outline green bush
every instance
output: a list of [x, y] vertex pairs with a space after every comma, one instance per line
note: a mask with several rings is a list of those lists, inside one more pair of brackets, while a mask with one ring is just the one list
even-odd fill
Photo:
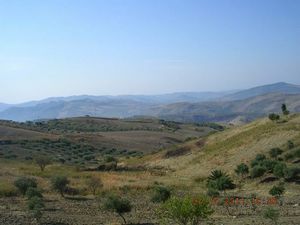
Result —
[[212, 197], [216, 197], [220, 195], [219, 191], [213, 188], [208, 188], [207, 193], [207, 195]]
[[37, 196], [32, 197], [31, 199], [29, 199], [28, 203], [28, 207], [30, 210], [34, 210], [43, 208], [44, 206], [44, 204], [43, 199]]
[[287, 143], [288, 149], [293, 149], [295, 146], [293, 141], [289, 140]]
[[288, 181], [292, 181], [298, 178], [298, 176], [300, 173], [300, 168], [298, 167], [291, 167], [287, 168], [284, 172], [284, 178]]
[[277, 177], [280, 178], [284, 177], [286, 169], [287, 169], [287, 167], [285, 163], [279, 163], [276, 165], [275, 166], [273, 170], [273, 174]]
[[214, 189], [220, 191], [224, 191], [228, 189], [234, 189], [235, 187], [235, 185], [229, 175], [225, 173], [220, 170], [213, 170], [208, 178], [207, 185], [207, 187], [210, 189]]
[[285, 189], [283, 184], [279, 184], [278, 186], [274, 186], [270, 189], [269, 194], [278, 198], [283, 195], [283, 194], [285, 190]]
[[254, 178], [260, 177], [264, 175], [266, 171], [266, 168], [262, 166], [256, 165], [258, 166], [254, 166], [251, 171], [251, 177]]
[[164, 221], [173, 221], [172, 225], [173, 224], [185, 225], [189, 224], [194, 225], [200, 224], [200, 221], [208, 218], [213, 212], [208, 198], [204, 196], [199, 196], [197, 197], [185, 197], [183, 198], [173, 197], [164, 203], [158, 212], [160, 217]]
[[154, 193], [151, 199], [152, 201], [157, 203], [161, 202], [165, 202], [167, 200], [171, 197], [171, 192], [170, 188], [162, 186], [156, 186], [154, 189], [155, 192]]
[[266, 156], [263, 154], [257, 154], [254, 160], [251, 161], [251, 167], [253, 167], [259, 165], [265, 160], [266, 160]]
[[280, 119], [280, 116], [278, 114], [272, 113], [270, 114], [268, 115], [270, 116], [268, 116], [270, 120], [275, 121]]
[[249, 167], [244, 163], [239, 164], [236, 168], [235, 171], [236, 174], [241, 176], [243, 177], [249, 173]]
[[21, 177], [17, 179], [14, 183], [14, 184], [22, 195], [24, 196], [26, 193], [26, 192], [30, 187], [35, 188], [37, 187], [37, 184], [36, 179], [32, 178], [25, 177]]
[[125, 224], [126, 224], [126, 220], [123, 214], [126, 213], [130, 212], [132, 208], [130, 201], [126, 199], [122, 199], [121, 197], [113, 195], [110, 195], [106, 200], [104, 204], [105, 209], [111, 211], [112, 211], [116, 213], [123, 219], [124, 223]]
[[272, 158], [276, 158], [277, 160], [277, 157], [283, 153], [283, 150], [279, 148], [272, 148], [269, 152], [269, 153]]
[[56, 176], [51, 179], [52, 188], [56, 191], [60, 193], [62, 197], [64, 197], [64, 193], [66, 189], [68, 184], [69, 184], [69, 179], [68, 181], [67, 177], [63, 176]]
[[34, 197], [44, 198], [43, 197], [43, 196], [41, 192], [42, 191], [38, 189], [33, 187], [29, 187], [27, 191], [26, 192], [26, 196], [29, 200], [30, 199]]

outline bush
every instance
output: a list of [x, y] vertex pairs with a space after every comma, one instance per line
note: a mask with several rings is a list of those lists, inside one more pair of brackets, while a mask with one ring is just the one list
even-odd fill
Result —
[[126, 213], [130, 212], [132, 208], [130, 201], [126, 199], [122, 199], [121, 197], [113, 195], [112, 195], [107, 198], [105, 203], [104, 204], [105, 209], [111, 211], [115, 212], [116, 213], [123, 219], [124, 223], [125, 225], [126, 223], [126, 222], [125, 218], [123, 214]]
[[236, 174], [241, 176], [243, 177], [247, 174], [249, 173], [249, 167], [244, 163], [239, 164], [236, 168], [235, 171]]
[[207, 197], [203, 196], [193, 198], [191, 197], [177, 198], [179, 197], [173, 197], [164, 203], [158, 212], [162, 220], [170, 221], [169, 220], [173, 221], [173, 224], [177, 224], [184, 225], [191, 224], [195, 225], [200, 224], [200, 220], [207, 219], [213, 212], [211, 207], [210, 202]]
[[254, 166], [251, 171], [251, 177], [254, 178], [260, 177], [264, 175], [266, 171], [266, 168], [262, 166], [256, 165], [258, 166]]
[[34, 210], [43, 208], [44, 207], [44, 203], [42, 198], [35, 196], [33, 197], [30, 199], [29, 199], [28, 203], [28, 207], [30, 210]]
[[35, 188], [37, 187], [37, 184], [36, 179], [32, 178], [25, 177], [21, 177], [17, 179], [14, 183], [14, 184], [22, 195], [24, 196], [26, 193], [26, 192], [30, 187]]
[[277, 177], [280, 178], [284, 177], [286, 169], [287, 169], [287, 167], [285, 163], [279, 163], [276, 165], [275, 166], [273, 170], [273, 174]]
[[298, 178], [298, 176], [300, 173], [300, 168], [296, 167], [289, 167], [291, 168], [287, 168], [284, 172], [284, 178], [288, 181], [292, 181]]
[[16, 188], [16, 187], [11, 184], [4, 182], [6, 183], [2, 183], [1, 181], [0, 186], [0, 198], [3, 197], [10, 197], [17, 196], [19, 194], [17, 189]]
[[274, 186], [270, 189], [269, 194], [276, 197], [277, 198], [278, 198], [283, 195], [284, 191], [285, 191], [285, 189], [283, 184], [281, 184], [277, 186]]
[[220, 195], [219, 191], [213, 188], [208, 188], [207, 193], [207, 195], [212, 197], [216, 197]]
[[153, 201], [151, 202], [157, 202], [155, 203], [164, 202], [167, 200], [171, 197], [171, 192], [170, 188], [162, 186], [156, 186], [155, 189], [155, 191], [153, 195], [151, 200]]
[[30, 199], [34, 197], [44, 198], [43, 197], [41, 191], [39, 189], [31, 187], [30, 186], [26, 192], [26, 196], [29, 200]]
[[266, 156], [263, 154], [257, 154], [254, 160], [251, 161], [251, 167], [253, 167], [259, 165], [265, 160], [266, 160]]
[[263, 217], [266, 219], [270, 219], [274, 224], [278, 224], [277, 223], [279, 216], [279, 211], [272, 208], [267, 208], [263, 213]]
[[69, 184], [69, 179], [68, 181], [67, 177], [63, 176], [56, 176], [51, 179], [52, 188], [61, 194], [62, 197], [64, 197], [64, 193], [66, 189], [68, 184]]
[[272, 158], [276, 158], [277, 160], [277, 157], [283, 153], [283, 150], [279, 148], [272, 148], [269, 152], [269, 153]]
[[295, 146], [293, 142], [294, 141], [288, 140], [287, 144], [288, 148], [289, 149], [293, 149]]
[[214, 189], [220, 191], [224, 191], [228, 189], [234, 189], [235, 187], [235, 185], [229, 175], [228, 175], [220, 170], [216, 170], [212, 171], [210, 176], [208, 178], [207, 187], [210, 189]]
[[266, 159], [266, 160], [263, 161], [260, 165], [265, 168], [267, 172], [273, 172], [275, 166], [279, 163], [278, 161]]
[[270, 120], [275, 121], [280, 119], [280, 116], [278, 114], [272, 113], [270, 114], [268, 115], [270, 116], [268, 116]]

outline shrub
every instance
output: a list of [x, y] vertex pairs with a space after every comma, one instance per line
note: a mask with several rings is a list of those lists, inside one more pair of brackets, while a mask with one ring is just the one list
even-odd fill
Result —
[[111, 211], [115, 212], [116, 213], [123, 219], [124, 223], [125, 225], [126, 223], [126, 222], [125, 218], [123, 214], [126, 213], [130, 212], [132, 208], [130, 201], [126, 199], [122, 199], [121, 197], [113, 195], [112, 195], [107, 198], [105, 203], [104, 204], [105, 209]]
[[293, 149], [295, 146], [293, 142], [294, 141], [288, 140], [287, 144], [288, 148], [289, 149]]
[[270, 114], [268, 115], [270, 116], [268, 116], [271, 121], [275, 121], [280, 119], [280, 116], [278, 114], [272, 113]]
[[266, 159], [266, 160], [263, 161], [260, 165], [265, 168], [268, 172], [273, 172], [275, 166], [279, 163], [278, 161]]
[[213, 189], [220, 191], [224, 191], [228, 189], [234, 189], [235, 187], [235, 185], [230, 177], [225, 173], [220, 170], [215, 170], [211, 172], [211, 174], [208, 178], [207, 187]]
[[170, 188], [162, 186], [156, 186], [154, 190], [156, 191], [154, 193], [151, 200], [154, 202], [158, 203], [160, 202], [164, 202], [170, 198], [171, 196], [171, 192]]
[[207, 193], [207, 195], [212, 197], [216, 197], [220, 195], [219, 191], [213, 188], [208, 188]]
[[18, 191], [14, 185], [13, 187], [13, 185], [6, 182], [4, 183], [1, 182], [0, 185], [0, 198], [3, 197], [10, 197], [17, 196], [19, 194]]
[[41, 157], [36, 158], [36, 160], [35, 160], [39, 167], [40, 167], [41, 171], [45, 171], [44, 170], [46, 166], [51, 164], [51, 159], [49, 157], [43, 156], [39, 156]]
[[262, 166], [256, 165], [258, 166], [254, 166], [251, 171], [251, 177], [254, 178], [260, 177], [264, 175], [266, 171], [266, 168]]
[[284, 163], [279, 163], [276, 165], [275, 166], [273, 170], [273, 174], [277, 177], [280, 178], [284, 177], [285, 172], [287, 168], [286, 164]]
[[27, 204], [29, 209], [32, 213], [33, 216], [38, 222], [42, 216], [42, 210], [45, 206], [42, 198], [35, 196], [30, 199], [29, 200]]
[[235, 171], [236, 174], [241, 176], [243, 177], [247, 174], [249, 173], [249, 167], [244, 163], [239, 164], [236, 168]]
[[68, 181], [67, 177], [63, 176], [56, 176], [51, 179], [52, 188], [61, 194], [62, 197], [64, 197], [64, 193], [66, 189], [68, 184], [69, 184], [69, 179]]
[[87, 185], [90, 190], [93, 194], [94, 196], [98, 190], [103, 187], [103, 184], [101, 178], [99, 178], [94, 176], [90, 178], [87, 181]]
[[270, 189], [269, 194], [276, 197], [277, 198], [278, 198], [283, 195], [283, 194], [285, 190], [284, 185], [282, 184], [277, 185], [279, 186], [274, 186]]
[[276, 158], [277, 160], [277, 157], [283, 153], [283, 150], [279, 148], [272, 148], [269, 152], [269, 153], [272, 158]]
[[261, 164], [266, 158], [267, 157], [263, 154], [257, 154], [254, 160], [251, 161], [251, 167], [253, 167]]
[[300, 168], [296, 167], [289, 167], [291, 168], [287, 168], [284, 172], [284, 178], [288, 181], [292, 181], [296, 179], [297, 179], [297, 178], [300, 173]]
[[263, 216], [265, 219], [269, 219], [276, 225], [278, 221], [279, 215], [279, 211], [274, 209], [275, 208], [268, 208], [263, 212]]
[[196, 225], [200, 223], [200, 221], [208, 218], [213, 212], [211, 207], [210, 202], [207, 197], [203, 196], [193, 198], [191, 197], [186, 197], [182, 198], [174, 197], [171, 198], [163, 204], [159, 211], [159, 215], [162, 219], [167, 221], [171, 220], [175, 224], [185, 225], [190, 224]]
[[34, 197], [44, 198], [43, 197], [41, 191], [38, 189], [33, 187], [29, 187], [27, 191], [26, 192], [26, 196], [29, 200], [30, 199]]
[[17, 179], [14, 183], [14, 184], [22, 195], [24, 196], [26, 193], [26, 192], [30, 187], [35, 188], [37, 187], [37, 183], [35, 179], [33, 178], [23, 177], [21, 177]]

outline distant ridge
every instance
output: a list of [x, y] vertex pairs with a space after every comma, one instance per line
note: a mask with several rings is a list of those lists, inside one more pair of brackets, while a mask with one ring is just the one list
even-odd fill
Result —
[[39, 101], [34, 101], [16, 105], [0, 104], [0, 119], [20, 121], [74, 117], [87, 115], [101, 117], [112, 117], [123, 118], [137, 116], [153, 116], [165, 119], [186, 122], [202, 122], [207, 121], [226, 122], [235, 121], [238, 119], [248, 121], [264, 115], [271, 112], [277, 112], [283, 102], [287, 103], [290, 110], [296, 112], [300, 112], [300, 86], [281, 82], [252, 88], [246, 90], [226, 92], [187, 92], [158, 95], [132, 95], [110, 96], [92, 96], [88, 95], [64, 97], [50, 98]]
[[265, 85], [252, 88], [245, 90], [239, 91], [235, 93], [229, 94], [222, 98], [222, 100], [240, 100], [260, 95], [262, 95], [270, 93], [279, 93], [292, 94], [296, 94], [300, 93], [300, 85], [296, 85], [283, 82], [279, 82], [273, 84]]

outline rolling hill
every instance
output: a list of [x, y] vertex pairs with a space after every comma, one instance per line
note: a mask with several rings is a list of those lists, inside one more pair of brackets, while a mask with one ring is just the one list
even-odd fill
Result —
[[277, 112], [280, 107], [277, 107], [285, 102], [291, 111], [299, 112], [300, 92], [299, 86], [285, 83], [274, 84], [257, 87], [246, 90], [234, 92], [191, 92], [149, 96], [137, 95], [111, 96], [90, 96], [86, 95], [57, 98], [51, 98], [40, 101], [29, 102], [9, 107], [4, 105], [7, 109], [0, 111], [0, 118], [7, 120], [22, 121], [46, 119], [75, 117], [88, 115], [99, 117], [113, 117], [124, 118], [136, 116], [150, 116], [159, 117], [168, 120], [173, 120], [183, 122], [200, 122], [215, 121], [219, 122], [242, 121], [246, 122], [265, 115], [271, 112]]

